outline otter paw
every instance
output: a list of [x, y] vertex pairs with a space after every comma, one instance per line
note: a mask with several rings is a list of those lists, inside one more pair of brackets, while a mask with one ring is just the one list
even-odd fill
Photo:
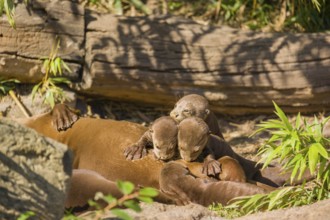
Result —
[[204, 162], [202, 170], [202, 173], [208, 176], [216, 176], [221, 173], [221, 167], [220, 163], [216, 160], [208, 160], [204, 161]]
[[64, 131], [71, 127], [79, 118], [78, 114], [77, 114], [67, 106], [64, 104], [56, 104], [53, 109], [51, 113], [52, 117], [52, 122], [54, 127], [59, 131]]
[[133, 145], [131, 146], [126, 148], [124, 152], [124, 154], [127, 160], [134, 160], [142, 158], [147, 155], [147, 151], [145, 147], [137, 145]]

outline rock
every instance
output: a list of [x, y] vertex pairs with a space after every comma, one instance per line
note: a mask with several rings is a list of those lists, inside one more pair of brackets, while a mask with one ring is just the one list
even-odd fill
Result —
[[325, 200], [313, 204], [300, 207], [296, 207], [287, 209], [277, 210], [268, 212], [260, 213], [255, 214], [238, 218], [240, 220], [256, 220], [254, 219], [263, 220], [294, 220], [298, 219], [311, 220], [323, 220], [330, 219], [330, 211], [329, 213], [330, 205], [330, 200]]
[[65, 197], [71, 173], [72, 154], [65, 145], [61, 144], [50, 139], [39, 135], [34, 131], [11, 121], [2, 119], [0, 122], [0, 199], [0, 219], [15, 219], [28, 211], [32, 211], [36, 216], [28, 219], [59, 219], [63, 216]]

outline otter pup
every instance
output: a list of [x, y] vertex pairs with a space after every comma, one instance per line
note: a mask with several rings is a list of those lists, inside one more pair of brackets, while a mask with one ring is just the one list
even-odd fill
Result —
[[203, 119], [207, 124], [212, 134], [216, 135], [222, 138], [224, 138], [220, 130], [218, 122], [216, 117], [213, 112], [209, 109], [209, 104], [208, 100], [204, 97], [200, 95], [194, 94], [190, 94], [183, 97], [177, 101], [175, 105], [173, 110], [170, 112], [170, 116], [174, 119], [179, 123], [184, 119], [190, 117], [194, 116]]
[[159, 185], [160, 183], [160, 191], [175, 201], [177, 205], [185, 205], [192, 202], [207, 206], [213, 203], [219, 203], [226, 205], [232, 199], [239, 196], [245, 196], [257, 194], [263, 194], [269, 192], [269, 191], [253, 184], [241, 182], [223, 181], [215, 181], [210, 179], [198, 178], [191, 174], [189, 165], [188, 167], [174, 161], [170, 161], [169, 163], [165, 164], [160, 174]]
[[[214, 176], [218, 175], [221, 171], [221, 169], [219, 161], [215, 160], [214, 149], [214, 147], [208, 146], [209, 139], [210, 133], [208, 125], [201, 118], [193, 116], [182, 120], [178, 126], [178, 146], [180, 155], [182, 159], [189, 162], [203, 159], [204, 161], [202, 172], [203, 173], [209, 176]], [[227, 156], [225, 154], [220, 156]]]
[[[216, 179], [223, 181], [243, 182], [247, 182], [245, 173], [238, 161], [228, 156], [223, 156], [225, 157], [221, 157], [218, 161], [220, 165], [220, 170], [221, 170], [220, 174], [216, 175], [215, 178]], [[190, 173], [196, 177], [202, 178], [206, 178], [208, 179], [209, 177], [201, 172], [203, 167], [201, 163], [197, 162], [188, 162], [181, 159], [182, 160], [177, 160], [175, 161], [183, 165], [189, 169]]]
[[162, 160], [168, 160], [174, 157], [176, 151], [177, 141], [177, 137], [178, 129], [175, 120], [168, 116], [164, 116], [155, 120], [151, 126], [141, 137], [137, 142], [130, 147], [126, 148], [124, 152], [126, 159], [133, 160], [141, 158], [147, 155], [146, 147], [153, 146], [153, 151], [156, 158]]

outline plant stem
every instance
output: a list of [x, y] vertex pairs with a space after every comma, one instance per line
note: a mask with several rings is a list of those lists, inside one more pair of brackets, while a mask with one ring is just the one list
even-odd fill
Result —
[[22, 102], [18, 99], [14, 91], [12, 89], [11, 91], [10, 89], [9, 94], [16, 103], [22, 112], [25, 116], [25, 117], [29, 118], [31, 116], [24, 106], [23, 106]]

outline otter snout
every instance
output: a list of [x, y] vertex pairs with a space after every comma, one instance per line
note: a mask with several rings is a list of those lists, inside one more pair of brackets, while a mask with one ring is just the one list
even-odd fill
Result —
[[177, 112], [173, 111], [170, 112], [170, 118], [171, 116], [174, 120], [175, 119], [179, 117], [179, 114]]

